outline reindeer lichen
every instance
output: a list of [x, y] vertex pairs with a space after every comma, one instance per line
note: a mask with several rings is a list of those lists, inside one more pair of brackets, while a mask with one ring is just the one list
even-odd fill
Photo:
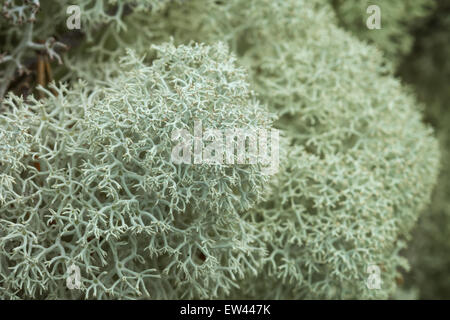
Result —
[[[7, 292], [22, 298], [40, 297], [55, 298], [173, 298], [214, 297], [229, 290], [244, 271], [257, 265], [264, 250], [256, 244], [256, 229], [238, 215], [262, 199], [267, 187], [268, 176], [264, 174], [258, 164], [238, 165], [205, 165], [173, 164], [170, 157], [173, 144], [170, 134], [176, 129], [193, 128], [195, 119], [203, 121], [204, 125], [219, 129], [240, 127], [269, 128], [273, 117], [256, 100], [246, 81], [245, 70], [236, 67], [224, 44], [179, 46], [168, 43], [148, 49], [155, 57], [151, 65], [147, 65], [132, 52], [121, 60], [121, 74], [106, 87], [88, 87], [84, 81], [71, 88], [54, 86], [57, 96], [47, 90], [48, 98], [24, 103], [20, 97], [11, 96], [5, 101], [10, 111], [0, 116], [0, 136], [6, 143], [0, 155], [1, 188], [0, 231], [0, 284]], [[66, 270], [72, 263], [80, 268], [83, 280], [81, 290], [70, 290], [65, 286]]]
[[[163, 18], [153, 17], [151, 30], [160, 37], [164, 30], [170, 30], [170, 35], [183, 44], [191, 39], [208, 42], [218, 38], [228, 42], [242, 64], [249, 69], [251, 82], [262, 101], [281, 117], [275, 124], [288, 133], [291, 140], [288, 162], [274, 185], [275, 192], [269, 201], [245, 214], [252, 225], [257, 225], [261, 241], [265, 243], [269, 254], [256, 280], [250, 274], [235, 293], [233, 297], [294, 298], [385, 298], [395, 290], [401, 267], [407, 269], [408, 265], [400, 253], [419, 214], [429, 201], [431, 190], [436, 180], [439, 157], [438, 146], [430, 128], [422, 125], [418, 102], [394, 78], [392, 68], [386, 65], [380, 51], [357, 40], [336, 26], [332, 9], [322, 2], [284, 1], [267, 1], [262, 6], [260, 1], [229, 1], [224, 3], [193, 1], [178, 7], [174, 6]], [[383, 290], [369, 290], [366, 285], [367, 267], [371, 264], [378, 265], [383, 272]], [[208, 17], [214, 11], [215, 19]]]

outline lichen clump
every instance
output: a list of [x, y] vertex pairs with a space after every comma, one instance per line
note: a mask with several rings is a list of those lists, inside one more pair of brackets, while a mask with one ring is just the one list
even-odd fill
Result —
[[[395, 292], [402, 270], [409, 266], [400, 252], [410, 238], [411, 229], [428, 203], [438, 174], [439, 150], [431, 129], [422, 122], [420, 103], [395, 77], [393, 67], [375, 46], [362, 42], [341, 28], [329, 0], [279, 0], [171, 1], [159, 10], [142, 7], [119, 20], [127, 28], [110, 28], [98, 34], [89, 26], [91, 41], [63, 56], [65, 64], [59, 71], [70, 84], [54, 86], [45, 99], [25, 101], [11, 94], [5, 103], [9, 111], [0, 117], [0, 137], [9, 142], [0, 156], [1, 280], [3, 297], [88, 298], [269, 298], [273, 299], [386, 298]], [[234, 165], [176, 164], [170, 161], [173, 130], [182, 129], [191, 131], [200, 119], [204, 127], [219, 129], [248, 128], [254, 130], [276, 128], [281, 131], [279, 173], [268, 177], [259, 164]], [[82, 289], [70, 291], [65, 285], [67, 267], [73, 263], [81, 268]], [[370, 264], [381, 269], [382, 284], [380, 290], [369, 290], [366, 281]]]
[[[121, 60], [120, 76], [107, 86], [91, 88], [82, 81], [72, 88], [54, 87], [58, 94], [25, 105], [19, 97], [11, 97], [6, 102], [12, 111], [0, 117], [0, 135], [5, 142], [0, 158], [2, 183], [0, 190], [2, 296], [33, 297], [138, 298], [210, 297], [229, 289], [236, 275], [256, 263], [250, 258], [262, 254], [263, 250], [254, 245], [255, 229], [239, 216], [239, 212], [247, 209], [260, 200], [265, 190], [268, 178], [257, 164], [239, 165], [205, 166], [171, 163], [171, 132], [177, 128], [193, 129], [195, 119], [202, 120], [204, 125], [220, 129], [239, 127], [257, 128], [270, 127], [272, 117], [257, 101], [249, 88], [244, 70], [235, 66], [235, 60], [222, 43], [214, 46], [196, 45], [175, 47], [169, 43], [149, 50], [156, 56], [149, 67], [131, 52]], [[66, 268], [72, 264], [79, 266], [83, 278], [82, 291], [71, 291], [65, 287]]]

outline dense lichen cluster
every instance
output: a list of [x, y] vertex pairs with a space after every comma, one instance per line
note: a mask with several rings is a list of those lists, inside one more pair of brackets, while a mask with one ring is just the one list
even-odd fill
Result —
[[[379, 0], [375, 1], [363, 0], [329, 0], [335, 9], [338, 18], [340, 23], [345, 29], [349, 30], [362, 40], [375, 44], [382, 50], [388, 59], [396, 65], [402, 62], [402, 58], [409, 53], [413, 45], [414, 38], [411, 32], [415, 26], [420, 25], [422, 21], [431, 11], [435, 6], [435, 0], [407, 0], [401, 1]], [[380, 10], [380, 29], [376, 30], [369, 29], [366, 25], [368, 18], [372, 11], [366, 12], [370, 5], [376, 5]]]
[[[365, 15], [356, 9], [351, 15], [343, 2], [333, 8], [327, 0], [192, 0], [184, 1], [134, 1], [109, 4], [112, 14], [102, 6], [83, 1], [86, 41], [64, 54], [57, 72], [66, 84], [54, 85], [42, 100], [11, 95], [4, 101], [5, 113], [0, 116], [0, 137], [5, 143], [0, 155], [0, 295], [10, 298], [273, 298], [277, 299], [324, 298], [386, 298], [395, 292], [402, 270], [409, 267], [401, 253], [420, 214], [426, 208], [438, 174], [439, 150], [431, 129], [422, 122], [422, 107], [408, 89], [401, 84], [380, 48], [389, 47], [388, 54], [405, 54], [411, 42], [402, 21], [393, 23], [381, 37], [370, 39], [378, 48], [357, 39], [338, 25], [345, 17]], [[170, 161], [173, 130], [192, 130], [199, 119], [205, 127], [221, 129], [239, 128], [270, 129], [273, 125], [281, 131], [279, 172], [272, 176], [265, 175], [260, 164], [235, 165], [175, 164]], [[67, 268], [72, 264], [81, 267], [82, 289], [70, 291], [66, 286]], [[379, 266], [382, 282], [380, 291], [367, 288], [369, 265]], [[391, 34], [398, 34], [405, 41], [393, 48]], [[63, 13], [55, 21], [55, 33], [63, 24]], [[412, 11], [412, 16], [423, 16], [422, 4]], [[398, 16], [408, 6], [399, 5], [393, 13]], [[95, 31], [103, 22], [109, 26], [100, 32]]]

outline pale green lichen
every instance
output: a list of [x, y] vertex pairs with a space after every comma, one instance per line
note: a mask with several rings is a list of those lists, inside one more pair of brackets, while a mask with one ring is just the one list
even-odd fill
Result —
[[[174, 5], [162, 15], [153, 15], [145, 33], [141, 35], [130, 29], [130, 34], [136, 34], [137, 41], [129, 44], [140, 50], [145, 38], [161, 41], [172, 36], [176, 42], [185, 43], [191, 40], [212, 42], [216, 39], [227, 41], [239, 60], [250, 72], [251, 83], [262, 100], [281, 116], [276, 126], [288, 132], [292, 142], [289, 160], [274, 186], [277, 191], [266, 204], [245, 214], [249, 221], [258, 227], [260, 238], [270, 252], [256, 282], [250, 274], [233, 295], [234, 297], [323, 298], [386, 297], [394, 291], [401, 267], [407, 269], [407, 263], [399, 254], [420, 212], [429, 200], [431, 189], [436, 179], [439, 155], [436, 142], [429, 129], [422, 125], [417, 103], [393, 77], [393, 70], [384, 62], [381, 51], [358, 41], [338, 28], [331, 8], [322, 1], [234, 1], [221, 3], [210, 1], [191, 1], [182, 5]], [[383, 290], [368, 290], [365, 281], [368, 264], [379, 264], [383, 275]], [[131, 39], [126, 33], [115, 35], [121, 39]], [[144, 24], [137, 14], [131, 20]]]
[[[30, 185], [38, 200], [43, 192], [49, 198], [38, 204], [59, 213], [46, 216], [44, 221], [57, 221], [52, 236], [68, 232], [69, 249], [51, 258], [60, 263], [51, 276], [25, 276], [23, 255], [17, 254], [7, 258], [19, 266], [20, 275], [8, 277], [7, 297], [16, 288], [29, 288], [27, 294], [32, 296], [37, 284], [45, 284], [50, 297], [92, 297], [94, 289], [101, 298], [118, 297], [135, 298], [139, 296], [134, 286], [150, 298], [212, 297], [229, 298], [385, 298], [394, 292], [401, 267], [409, 267], [400, 253], [420, 212], [427, 205], [437, 174], [439, 151], [431, 130], [422, 123], [421, 108], [410, 93], [394, 77], [380, 50], [361, 42], [340, 28], [329, 1], [270, 0], [192, 0], [173, 4], [157, 12], [136, 11], [122, 19], [127, 29], [111, 28], [93, 36], [93, 42], [65, 55], [65, 80], [85, 79], [72, 89], [59, 88], [59, 96], [27, 106], [14, 97], [7, 101], [26, 110], [47, 109], [44, 126], [52, 134], [35, 136], [40, 127], [31, 111], [23, 127], [25, 131], [35, 128], [31, 136], [24, 135], [21, 139], [31, 139], [23, 154], [39, 155], [41, 171], [33, 169], [33, 160], [24, 160], [32, 177], [19, 182], [35, 183], [35, 177], [46, 177], [38, 182], [51, 184], [45, 189]], [[280, 117], [274, 124], [285, 132], [280, 172], [269, 180], [258, 166], [219, 168], [202, 167], [181, 171], [166, 163], [169, 138], [167, 124], [191, 127], [193, 117], [200, 117], [207, 126], [270, 126], [270, 118], [264, 105]], [[63, 287], [65, 264], [75, 260], [82, 268], [87, 290], [79, 296]], [[371, 263], [380, 266], [383, 284], [380, 290], [369, 290], [366, 285], [367, 268]], [[4, 198], [18, 196], [10, 177], [4, 177]], [[161, 81], [176, 76], [184, 80], [166, 92]], [[20, 226], [5, 224], [4, 237], [18, 234]], [[154, 214], [155, 218], [139, 222], [139, 209]], [[218, 40], [227, 43], [237, 60], [228, 57]], [[166, 43], [171, 37], [177, 46], [166, 44], [149, 51], [151, 44]], [[135, 50], [120, 66], [116, 61], [126, 54], [127, 48]], [[65, 205], [52, 204], [57, 191]], [[81, 227], [74, 228], [75, 215], [82, 215]], [[83, 196], [67, 197], [68, 190], [76, 190]], [[131, 286], [118, 280], [124, 271]], [[94, 259], [87, 256], [83, 245], [94, 252]], [[249, 86], [243, 79], [244, 67], [249, 74]], [[64, 163], [49, 171], [51, 161]], [[36, 270], [46, 273], [38, 258]], [[192, 40], [209, 45], [189, 46]], [[102, 266], [104, 252], [109, 260], [107, 266]], [[131, 262], [125, 267], [117, 263], [123, 259]], [[148, 113], [146, 101], [155, 107]], [[22, 244], [8, 242], [11, 249]], [[42, 214], [38, 205], [34, 218]], [[135, 167], [130, 159], [136, 159], [140, 165]], [[205, 52], [215, 53], [212, 61]], [[141, 264], [128, 259], [136, 256]], [[152, 94], [153, 85], [161, 89]], [[219, 98], [210, 91], [220, 91]], [[104, 221], [104, 214], [114, 222]], [[218, 111], [210, 110], [218, 103]], [[75, 246], [78, 236], [81, 246]], [[28, 285], [29, 278], [37, 282]]]
[[[382, 0], [373, 1], [365, 0], [328, 0], [335, 8], [339, 21], [342, 26], [356, 35], [362, 40], [367, 41], [376, 45], [385, 53], [386, 57], [396, 65], [400, 62], [402, 58], [409, 53], [412, 47], [414, 39], [412, 33], [412, 29], [416, 26], [420, 24], [422, 19], [430, 14], [435, 5], [435, 0], [404, 0], [400, 1]], [[372, 5], [377, 5], [380, 10], [380, 29], [369, 29], [366, 25], [367, 20], [373, 12], [367, 12], [367, 8]]]

